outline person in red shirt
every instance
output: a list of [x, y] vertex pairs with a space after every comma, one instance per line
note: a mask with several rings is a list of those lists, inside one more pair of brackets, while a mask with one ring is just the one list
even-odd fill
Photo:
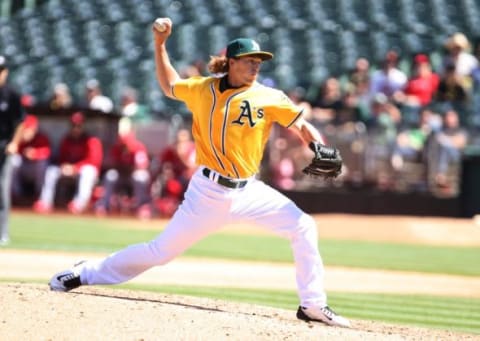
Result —
[[152, 186], [153, 203], [160, 216], [164, 217], [168, 217], [172, 216], [183, 198], [184, 193], [189, 180], [196, 169], [195, 160], [195, 147], [189, 129], [182, 128], [177, 131], [175, 142], [165, 148], [158, 157], [158, 170], [153, 171], [155, 181]]
[[187, 129], [183, 128], [178, 130], [175, 142], [164, 149], [161, 153], [159, 159], [160, 165], [168, 163], [173, 170], [175, 176], [183, 183], [187, 183], [196, 169], [195, 160], [195, 146], [192, 139], [190, 131]]
[[422, 107], [430, 104], [438, 88], [440, 81], [439, 75], [433, 72], [427, 55], [423, 54], [419, 54], [414, 57], [414, 65], [413, 76], [408, 81], [404, 90], [404, 94], [406, 95], [405, 103], [414, 106], [420, 106]]
[[137, 139], [134, 133], [131, 129], [127, 128], [122, 129], [122, 125], [120, 125], [118, 139], [111, 148], [106, 160], [106, 166], [107, 170], [102, 181], [103, 193], [100, 199], [95, 203], [95, 211], [97, 215], [104, 215], [112, 210], [112, 202], [114, 195], [123, 192], [132, 193], [130, 206], [136, 210], [138, 215], [144, 218], [149, 217], [151, 211], [149, 207], [150, 199], [149, 191], [150, 185], [149, 160], [147, 148], [142, 142]]
[[87, 207], [91, 197], [94, 186], [98, 179], [103, 157], [103, 149], [101, 141], [96, 137], [90, 135], [84, 131], [84, 126], [85, 116], [80, 112], [76, 112], [71, 117], [71, 129], [61, 141], [59, 153], [58, 163], [49, 166], [46, 171], [44, 184], [39, 199], [34, 205], [34, 210], [40, 213], [46, 213], [52, 210], [57, 183], [60, 178], [70, 178], [76, 180], [76, 191], [73, 199], [68, 205], [68, 209], [73, 213], [82, 213]]
[[395, 101], [400, 105], [402, 113], [402, 122], [405, 126], [412, 127], [416, 125], [420, 118], [421, 109], [429, 105], [435, 97], [439, 87], [440, 81], [439, 75], [432, 71], [428, 56], [424, 54], [418, 54], [413, 58], [412, 71], [412, 75], [408, 80], [404, 88], [396, 93], [394, 97]]
[[48, 136], [39, 130], [39, 122], [37, 117], [33, 115], [27, 115], [23, 122], [23, 129], [21, 138], [17, 152], [13, 157], [12, 162], [13, 167], [12, 188], [12, 195], [14, 199], [19, 199], [33, 193], [27, 193], [26, 189], [26, 184], [33, 184], [34, 196], [38, 196], [42, 187], [51, 152], [51, 145]]

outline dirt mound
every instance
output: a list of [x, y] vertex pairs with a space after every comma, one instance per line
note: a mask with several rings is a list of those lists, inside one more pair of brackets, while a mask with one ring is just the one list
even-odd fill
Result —
[[369, 321], [352, 321], [353, 329], [332, 328], [319, 324], [308, 324], [297, 320], [293, 311], [208, 299], [123, 290], [100, 287], [85, 287], [69, 293], [50, 292], [46, 285], [41, 285], [14, 283], [2, 283], [0, 287], [0, 303], [2, 310], [0, 321], [0, 339], [7, 340], [192, 340], [343, 340], [474, 340], [475, 336], [444, 331], [392, 325]]

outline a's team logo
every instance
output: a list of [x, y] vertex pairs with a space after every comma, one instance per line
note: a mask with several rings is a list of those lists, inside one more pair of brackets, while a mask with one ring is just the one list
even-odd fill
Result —
[[252, 43], [252, 50], [255, 51], [259, 51], [260, 49], [260, 47], [258, 43], [254, 41]]
[[248, 121], [250, 127], [254, 127], [256, 125], [256, 121], [253, 119], [261, 119], [264, 117], [264, 113], [263, 108], [258, 108], [260, 109], [253, 108], [253, 111], [250, 104], [248, 101], [244, 100], [241, 104], [240, 109], [240, 114], [238, 118], [236, 120], [232, 121], [232, 124], [237, 124], [243, 126], [244, 122], [244, 119]]

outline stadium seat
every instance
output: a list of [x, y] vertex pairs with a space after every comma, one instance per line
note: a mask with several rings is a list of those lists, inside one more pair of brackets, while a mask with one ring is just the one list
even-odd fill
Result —
[[76, 6], [72, 6], [73, 12], [74, 10], [74, 15], [76, 20], [83, 21], [94, 20], [95, 18], [98, 14], [98, 8], [93, 1], [89, 0], [91, 1], [83, 1], [77, 2]]
[[480, 5], [477, 1], [473, 0], [462, 0], [463, 5], [465, 22], [467, 26], [467, 29], [472, 33], [469, 35], [477, 37], [480, 36]]
[[42, 8], [41, 12], [41, 16], [47, 19], [48, 20], [58, 20], [67, 17], [70, 13], [68, 4], [61, 0], [49, 0], [48, 2], [41, 7]]
[[[122, 1], [125, 3], [130, 3], [130, 15], [133, 14], [134, 22], [145, 25], [150, 24], [154, 21], [157, 16], [167, 16], [172, 18], [175, 23], [180, 23], [180, 19], [177, 12], [176, 16], [173, 11], [166, 11], [162, 9], [158, 11], [154, 8], [152, 1], [139, 1], [137, 0], [132, 3], [127, 1]], [[173, 8], [175, 6], [169, 6], [169, 8]]]
[[[141, 68], [144, 60], [153, 60], [151, 24], [157, 15], [171, 17], [175, 26], [175, 37], [169, 40], [169, 51], [176, 66], [186, 65], [200, 59], [208, 59], [211, 54], [219, 52], [233, 36], [247, 36], [257, 39], [263, 47], [276, 53], [276, 58], [261, 70], [266, 78], [279, 78], [279, 84], [290, 85], [293, 80], [303, 83], [318, 82], [330, 74], [340, 75], [350, 69], [358, 57], [365, 56], [375, 65], [389, 49], [395, 49], [405, 57], [417, 52], [431, 53], [433, 67], [438, 67], [434, 50], [440, 50], [449, 34], [461, 29], [469, 38], [480, 35], [480, 2], [473, 0], [433, 0], [422, 2], [411, 0], [388, 1], [366, 0], [361, 2], [354, 0], [302, 0], [296, 1], [278, 0], [274, 1], [246, 0], [239, 2], [216, 0], [187, 0], [181, 1], [159, 0], [83, 0], [47, 0], [35, 10], [20, 10], [10, 19], [0, 20], [0, 47], [11, 61], [16, 79], [28, 83], [26, 75], [37, 77], [46, 72], [39, 65], [42, 60], [52, 55], [58, 56], [55, 66], [51, 59], [43, 64], [51, 71], [49, 83], [64, 77], [75, 83], [77, 77], [88, 78], [78, 72], [84, 72], [89, 75], [107, 75], [113, 71], [107, 62], [118, 57], [124, 60], [129, 70], [119, 72], [117, 83], [141, 84], [143, 80], [148, 82], [148, 72]], [[157, 107], [161, 106], [156, 96], [144, 95], [156, 103]], [[36, 86], [21, 84], [35, 92]], [[144, 86], [149, 89], [158, 86], [154, 83]], [[67, 66], [72, 66], [74, 71], [69, 71]], [[31, 64], [29, 68], [24, 68], [24, 64]], [[288, 80], [287, 72], [293, 72]]]

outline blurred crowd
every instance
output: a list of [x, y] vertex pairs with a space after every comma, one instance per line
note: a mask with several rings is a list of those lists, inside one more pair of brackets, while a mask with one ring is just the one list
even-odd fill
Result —
[[43, 214], [51, 213], [57, 208], [65, 207], [73, 214], [92, 212], [99, 216], [105, 216], [111, 214], [134, 214], [143, 219], [154, 217], [170, 217], [182, 200], [187, 184], [195, 169], [195, 149], [189, 128], [180, 127], [176, 133], [175, 139], [156, 155], [152, 155], [143, 142], [137, 138], [130, 118], [126, 117], [119, 120], [117, 137], [113, 144], [105, 146], [99, 137], [89, 132], [86, 126], [88, 118], [81, 112], [74, 112], [70, 117], [68, 129], [59, 141], [58, 151], [53, 155], [54, 147], [47, 133], [40, 130], [39, 119], [35, 116], [30, 114], [26, 116], [18, 150], [13, 159], [12, 200], [14, 205], [31, 205], [35, 212]]
[[337, 146], [340, 150], [345, 162], [341, 178], [330, 183], [315, 181], [304, 176], [301, 171], [311, 155], [293, 134], [278, 129], [272, 142], [269, 162], [273, 184], [279, 188], [305, 190], [328, 186], [361, 188], [368, 187], [383, 191], [409, 191], [428, 192], [438, 196], [454, 196], [458, 194], [461, 174], [461, 159], [466, 147], [480, 144], [479, 136], [480, 124], [480, 43], [473, 48], [464, 33], [457, 33], [447, 38], [442, 55], [420, 53], [405, 59], [393, 50], [388, 51], [381, 63], [373, 64], [366, 58], [358, 58], [353, 70], [339, 77], [329, 77], [309, 96], [309, 89], [295, 88], [288, 93], [291, 99], [303, 107], [305, 115], [324, 135], [329, 144]]
[[55, 84], [51, 92], [51, 96], [44, 101], [31, 99], [36, 102], [31, 104], [39, 104], [44, 105], [49, 109], [53, 111], [75, 108], [94, 110], [108, 114], [118, 114], [125, 117], [129, 117], [133, 121], [147, 121], [152, 120], [147, 107], [138, 102], [138, 95], [136, 90], [130, 86], [126, 86], [121, 90], [120, 99], [115, 104], [113, 99], [103, 94], [102, 86], [97, 79], [90, 79], [84, 85], [82, 98], [75, 100], [71, 90], [67, 84], [63, 83], [59, 83]]
[[[409, 191], [428, 192], [438, 196], [456, 196], [459, 190], [462, 154], [467, 146], [480, 144], [477, 134], [480, 128], [480, 49], [478, 44], [473, 49], [464, 34], [456, 33], [445, 42], [444, 54], [435, 62], [429, 53], [416, 54], [404, 65], [399, 65], [406, 59], [393, 50], [388, 51], [381, 62], [376, 64], [365, 58], [358, 59], [353, 70], [339, 77], [330, 76], [321, 84], [308, 89], [298, 87], [285, 91], [291, 100], [301, 107], [306, 118], [320, 130], [328, 144], [338, 147], [345, 162], [340, 178], [332, 181], [317, 181], [303, 175], [302, 169], [312, 157], [311, 151], [290, 130], [276, 126], [269, 143], [261, 175], [265, 181], [282, 190], [318, 190], [325, 187], [358, 188], [372, 188], [382, 191]], [[137, 101], [136, 89], [125, 87], [117, 107], [112, 99], [104, 95], [98, 80], [92, 79], [85, 84], [85, 96], [82, 103], [75, 103], [66, 84], [57, 84], [46, 104], [51, 111], [78, 107], [120, 116], [116, 141], [110, 146], [104, 146], [100, 138], [84, 128], [87, 118], [81, 111], [71, 114], [68, 131], [54, 147], [48, 132], [40, 129], [39, 118], [30, 114], [26, 117], [20, 145], [12, 161], [14, 174], [11, 189], [13, 203], [21, 206], [28, 202], [37, 213], [48, 213], [62, 205], [75, 214], [89, 211], [101, 216], [112, 214], [136, 214], [139, 218], [170, 217], [181, 201], [187, 184], [195, 169], [195, 150], [189, 126], [172, 127], [176, 136], [160, 153], [154, 154], [136, 136], [135, 123], [149, 121], [148, 109]], [[184, 77], [201, 74], [205, 71], [198, 65], [192, 65], [181, 71]], [[28, 96], [24, 96], [23, 103], [28, 107]], [[273, 80], [264, 79], [265, 84]]]

